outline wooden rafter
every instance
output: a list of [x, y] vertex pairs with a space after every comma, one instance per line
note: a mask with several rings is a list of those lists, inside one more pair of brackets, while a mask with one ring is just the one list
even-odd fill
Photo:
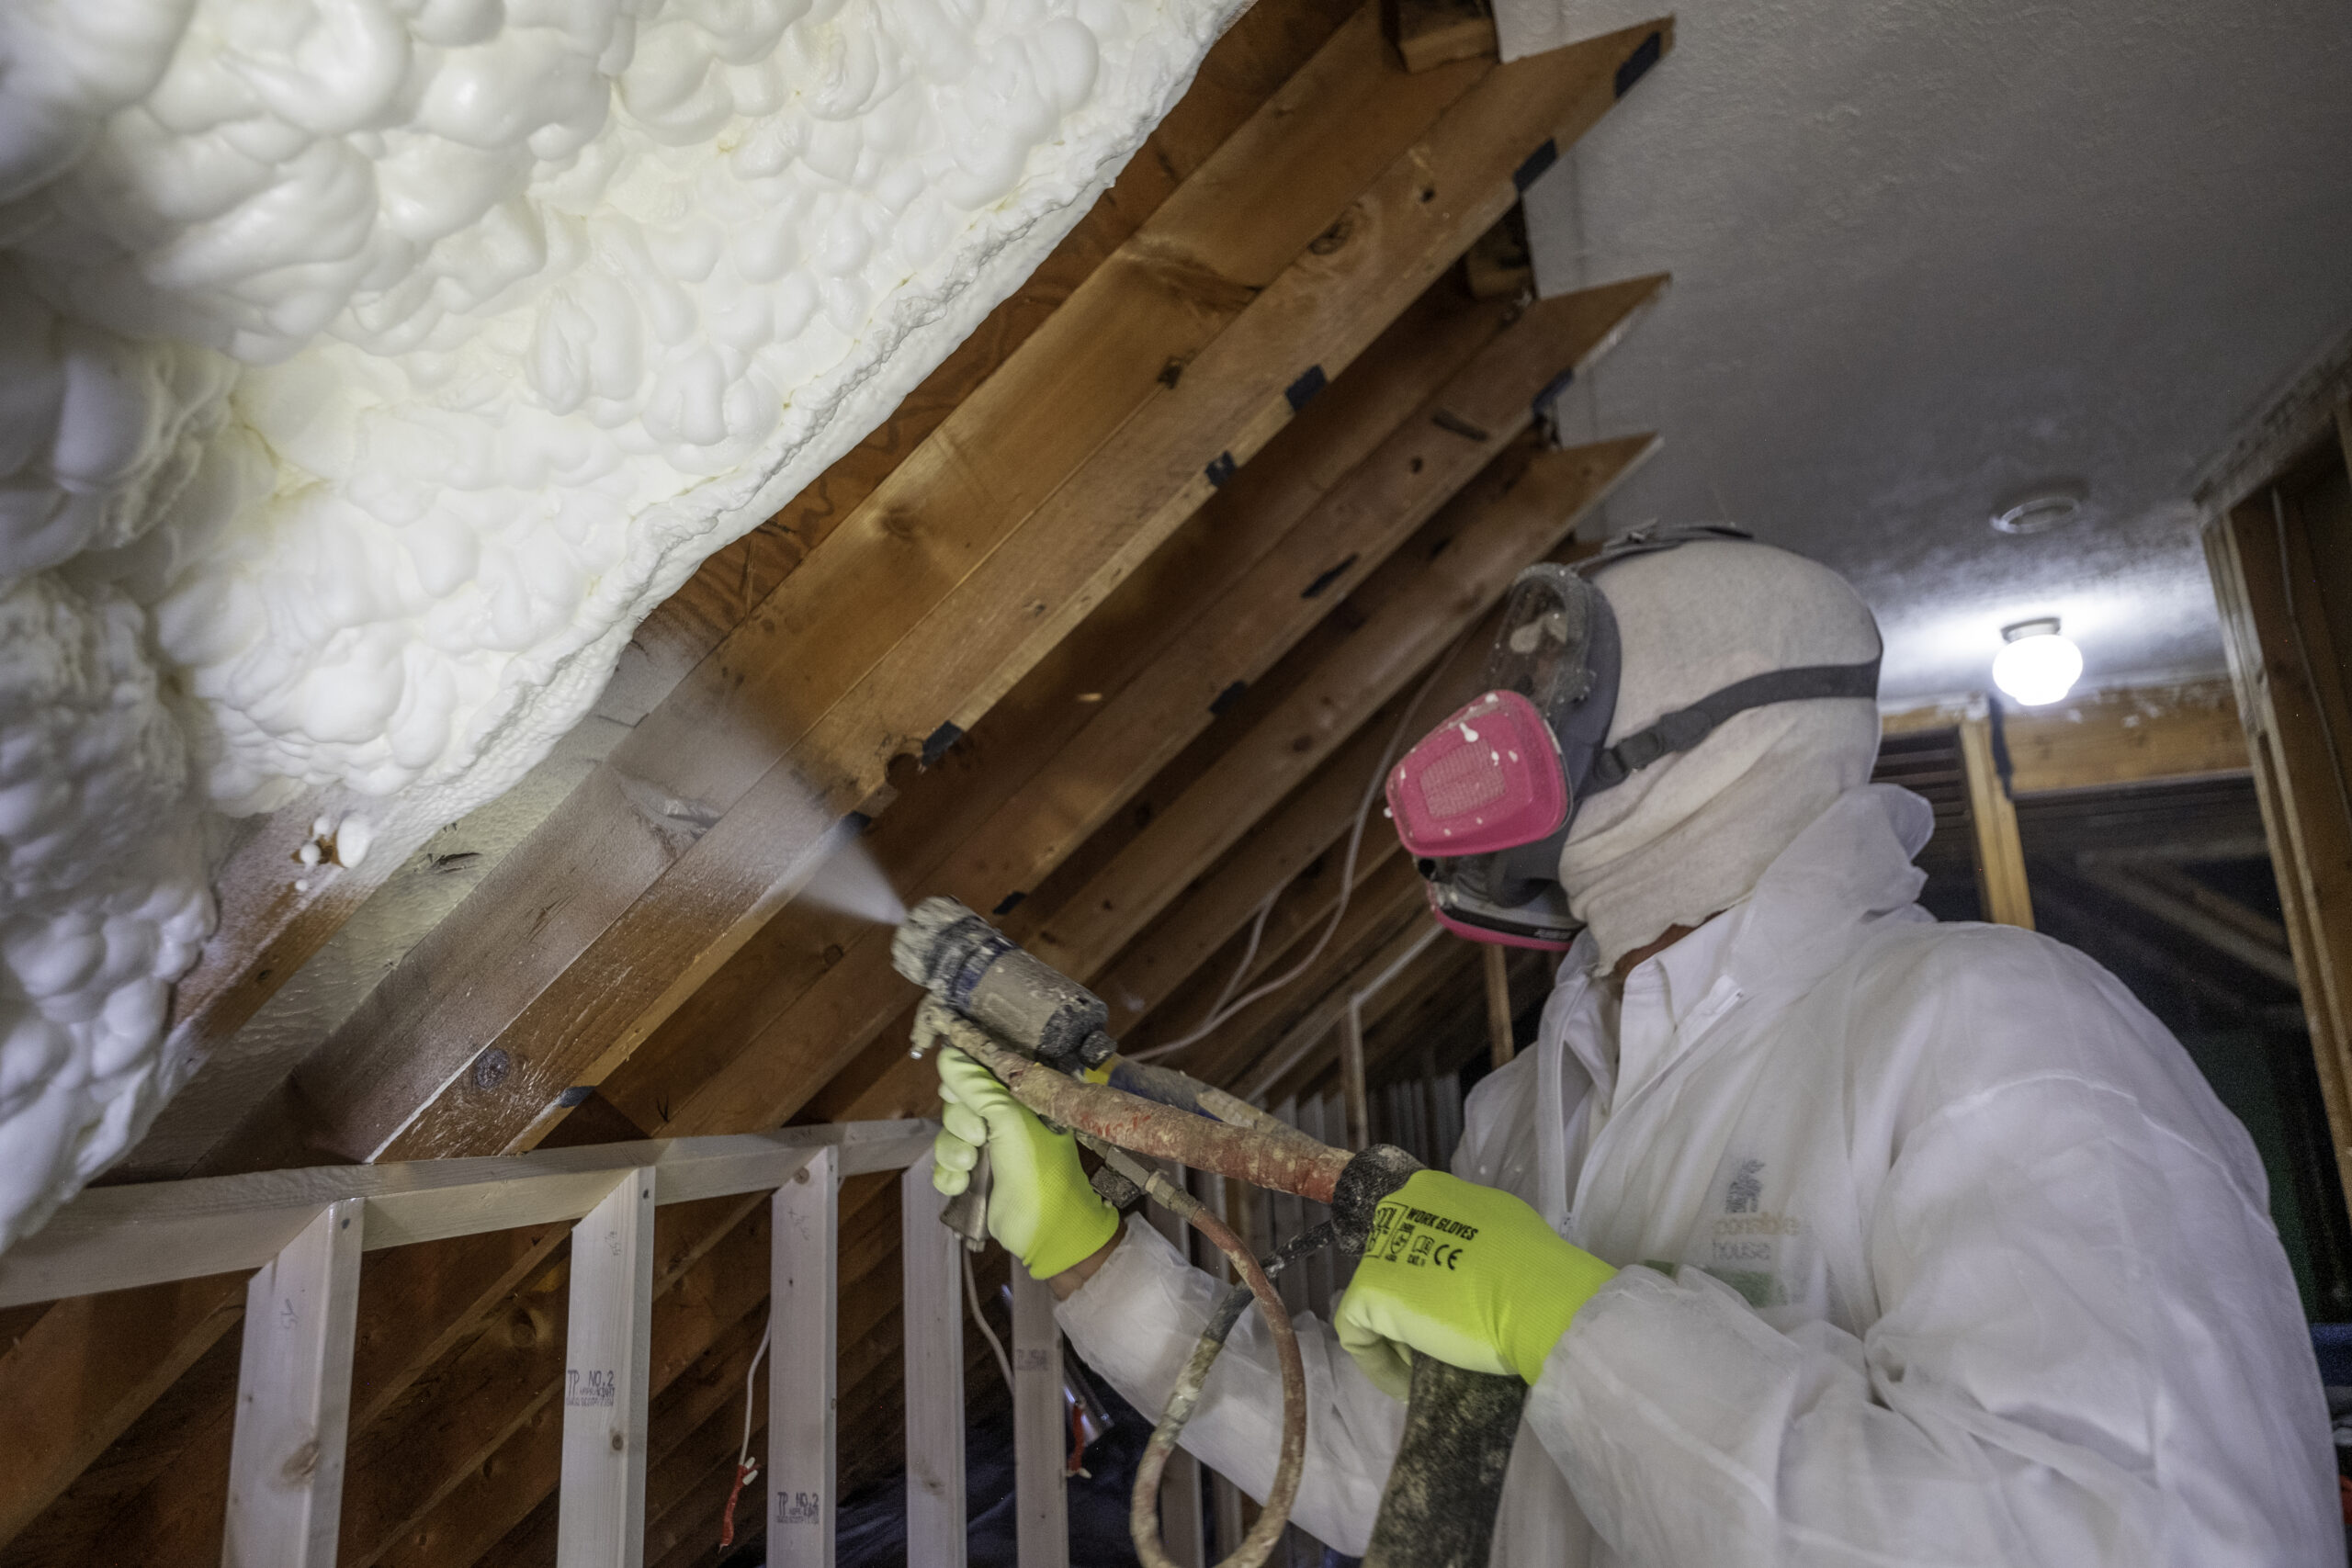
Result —
[[[1549, 454], [1523, 436], [1534, 393], [1604, 352], [1662, 286], [1641, 278], [1532, 307], [1462, 296], [1439, 276], [1515, 198], [1514, 174], [1591, 124], [1670, 36], [1662, 23], [1505, 68], [1469, 59], [1408, 79], [1387, 63], [1368, 10], [1338, 26], [1328, 1], [1261, 0], [1103, 207], [875, 441], [707, 570], [643, 627], [602, 707], [632, 732], [549, 818], [495, 866], [285, 1085], [232, 1129], [198, 1095], [170, 1145], [211, 1171], [528, 1147], [579, 1113], [574, 1137], [759, 1124], [841, 1104], [929, 1099], [889, 1036], [907, 995], [860, 931], [774, 908], [789, 866], [851, 806], [876, 818], [869, 841], [913, 887], [1027, 894], [1006, 920], [1091, 977], [1134, 976], [1129, 1023], [1140, 1030], [1274, 890], [1286, 923], [1321, 904], [1300, 874], [1346, 829], [1409, 682], [1654, 445], [1647, 437]], [[379, 1254], [365, 1280], [341, 1561], [447, 1564], [537, 1555], [552, 1538], [561, 1420], [540, 1312], [567, 1277], [560, 1226]], [[226, 1384], [190, 1380], [170, 1421], [141, 1416], [187, 1366], [220, 1362], [243, 1290], [232, 1275], [174, 1304], [146, 1292], [54, 1306], [30, 1325], [0, 1373], [53, 1359], [79, 1380], [42, 1411], [37, 1378], [0, 1382], [0, 1421], [24, 1407], [42, 1456], [0, 1489], [0, 1532], [89, 1558], [101, 1540], [152, 1562], [203, 1554], [219, 1479], [188, 1459], [227, 1432]], [[657, 1220], [648, 1560], [707, 1561], [712, 1486], [731, 1459], [746, 1335], [764, 1293], [758, 1213], [684, 1204]], [[222, 1039], [366, 888], [347, 874], [340, 897], [241, 919], [180, 1021]], [[895, 1215], [843, 1205], [843, 1300], [872, 1329], [841, 1349], [843, 1407], [876, 1408], [896, 1390]], [[108, 1311], [158, 1326], [96, 1380], [74, 1337]], [[1149, 975], [1135, 965], [1145, 931], [1180, 938]], [[1075, 911], [1109, 892], [1117, 919], [1080, 929]], [[747, 959], [789, 953], [780, 984]], [[786, 785], [787, 769], [816, 782], [818, 806]], [[1366, 873], [1407, 871], [1386, 842]], [[267, 821], [244, 850], [268, 869]], [[928, 748], [928, 772], [888, 765]]]
[[[597, 1081], [773, 911], [834, 817], [872, 798], [890, 757], [971, 725], [1046, 650], [1037, 626], [1097, 602], [1109, 582], [1204, 500], [1220, 462], [1247, 458], [1286, 421], [1301, 377], [1342, 367], [1510, 203], [1512, 174], [1535, 146], [1577, 134], [1609, 106], [1618, 69], [1654, 28], [1489, 70], [1466, 63], [1405, 78], [1363, 116], [1364, 85], [1387, 73], [1367, 20], [1341, 31], [1301, 75], [1311, 90], [1255, 117], [1128, 243], [1135, 265], [1109, 263], [1031, 341], [916, 454], [569, 798], [536, 840], [497, 870], [300, 1070], [274, 1109], [293, 1122], [270, 1133], [355, 1157], [418, 1157], [526, 1145], [571, 1085]], [[1155, 309], [1165, 257], [1183, 257], [1182, 306]], [[1151, 370], [1122, 402], [1136, 361], [1183, 364], [1172, 388]], [[1100, 390], [1069, 368], [1101, 355], [1113, 381]], [[1122, 406], [1134, 410], [1105, 440], [1084, 434]], [[1034, 360], [1036, 390], [1015, 401], [1016, 369]], [[464, 1070], [492, 1049], [505, 1055], [494, 1076]], [[1368, 65], [1345, 70], [1347, 46], [1357, 38]], [[997, 407], [1008, 423], [958, 432]], [[1139, 322], [1167, 323], [1168, 334], [1144, 342]], [[1102, 317], [1085, 337], [1060, 327]], [[1227, 230], [1224, 203], [1250, 216]], [[1040, 423], [1040, 400], [1064, 415]]]

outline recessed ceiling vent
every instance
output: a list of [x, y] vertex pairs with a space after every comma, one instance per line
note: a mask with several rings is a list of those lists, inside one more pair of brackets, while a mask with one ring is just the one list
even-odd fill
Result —
[[1996, 531], [2008, 535], [2022, 536], [2046, 533], [2075, 522], [2082, 513], [2085, 492], [2072, 489], [2038, 493], [1994, 513], [1990, 524]]

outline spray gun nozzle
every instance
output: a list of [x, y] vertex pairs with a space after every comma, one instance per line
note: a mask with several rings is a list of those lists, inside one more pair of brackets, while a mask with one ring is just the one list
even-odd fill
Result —
[[[892, 937], [892, 963], [900, 975], [929, 991], [936, 1005], [986, 1028], [1021, 1053], [1069, 1073], [1098, 1066], [1115, 1051], [1115, 1043], [1106, 1032], [1108, 1007], [1094, 994], [1030, 954], [967, 907], [952, 898], [937, 896], [919, 903]], [[915, 1049], [919, 1056], [937, 1032], [926, 1032], [919, 1016]]]

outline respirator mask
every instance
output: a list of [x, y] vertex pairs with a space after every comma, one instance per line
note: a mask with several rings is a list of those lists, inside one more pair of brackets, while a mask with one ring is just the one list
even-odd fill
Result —
[[1876, 697], [1879, 661], [1771, 671], [1725, 686], [1609, 747], [1605, 743], [1616, 713], [1622, 648], [1614, 614], [1590, 579], [1620, 560], [1702, 540], [1749, 540], [1747, 531], [1724, 525], [1634, 529], [1576, 567], [1540, 562], [1521, 571], [1510, 588], [1486, 673], [1487, 690], [1429, 733], [1395, 765], [1385, 784], [1386, 801], [1403, 846], [1417, 860], [1436, 919], [1459, 936], [1491, 943], [1564, 952], [1581, 928], [1557, 879], [1560, 852], [1580, 804], [1668, 755], [1694, 749], [1727, 718], [1745, 710], [1789, 701]]

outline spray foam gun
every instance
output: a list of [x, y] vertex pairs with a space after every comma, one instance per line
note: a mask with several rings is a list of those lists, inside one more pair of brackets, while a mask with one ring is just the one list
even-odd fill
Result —
[[[1280, 1538], [1295, 1496], [1306, 1450], [1306, 1385], [1295, 1334], [1270, 1277], [1293, 1260], [1327, 1244], [1360, 1255], [1369, 1240], [1376, 1206], [1421, 1168], [1408, 1153], [1386, 1145], [1352, 1154], [1310, 1138], [1236, 1097], [1172, 1070], [1118, 1059], [1102, 999], [1020, 948], [960, 902], [935, 897], [919, 905], [893, 937], [894, 967], [930, 994], [916, 1016], [915, 1050], [952, 1043], [988, 1067], [1020, 1102], [1102, 1156], [1095, 1186], [1123, 1211], [1147, 1194], [1196, 1228], [1227, 1257], [1240, 1281], [1220, 1303], [1176, 1383], [1140, 1463], [1130, 1508], [1131, 1533], [1145, 1568], [1176, 1568], [1160, 1543], [1156, 1507], [1160, 1476], [1230, 1330], [1253, 1297], [1266, 1318], [1281, 1371], [1284, 1415], [1277, 1473], [1257, 1522], [1220, 1568], [1260, 1568]], [[1416, 1353], [1406, 1427], [1364, 1559], [1367, 1568], [1485, 1568], [1502, 1483], [1527, 1390], [1517, 1377], [1468, 1372]], [[1170, 1160], [1326, 1204], [1333, 1216], [1261, 1263], [1224, 1222], [1148, 1161]], [[985, 1240], [985, 1184], [978, 1171], [971, 1190], [949, 1204], [942, 1218], [976, 1247]], [[1108, 1082], [1088, 1081], [1108, 1065]]]

